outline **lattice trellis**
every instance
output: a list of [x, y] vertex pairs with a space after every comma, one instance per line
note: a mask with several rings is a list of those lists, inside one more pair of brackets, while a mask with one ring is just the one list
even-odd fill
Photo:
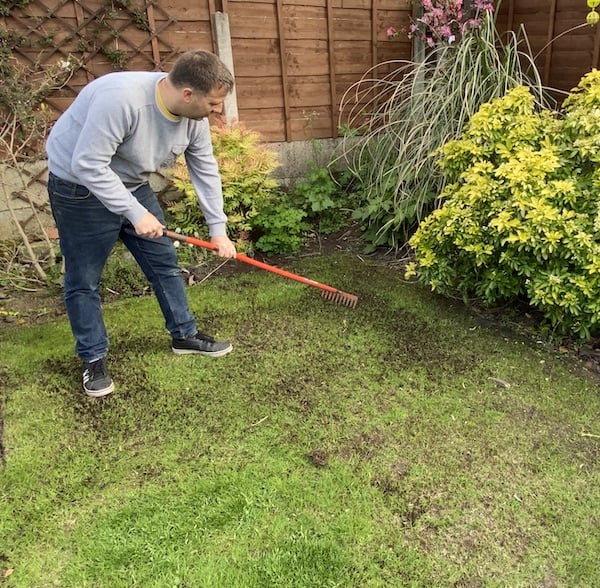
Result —
[[[114, 70], [163, 70], [182, 51], [167, 40], [169, 29], [176, 21], [165, 8], [153, 0], [22, 0], [18, 2], [8, 2], [9, 15], [0, 20], [0, 48], [8, 49], [32, 76], [63, 61], [75, 61], [78, 66], [65, 85], [45, 98], [46, 103], [57, 116], [64, 111], [83, 86], [96, 77]], [[8, 207], [19, 233], [26, 243], [30, 224], [32, 232], [39, 233], [38, 213], [50, 214], [45, 194], [47, 170], [37, 166], [35, 172], [19, 173], [19, 181], [11, 186], [4, 186]]]
[[[60, 112], [64, 110], [68, 102], [90, 80], [109, 71], [124, 69], [151, 70], [160, 70], [179, 53], [178, 49], [165, 40], [165, 31], [177, 21], [157, 2], [150, 0], [136, 4], [136, 0], [101, 0], [81, 2], [77, 0], [33, 0], [22, 8], [14, 7], [10, 13], [10, 19], [5, 19], [5, 25], [21, 43], [16, 43], [12, 48], [15, 56], [26, 65], [38, 67], [50, 66], [58, 61], [73, 58], [78, 60], [79, 68], [57, 96], [50, 96], [47, 103]], [[61, 96], [69, 100], [60, 100]]]

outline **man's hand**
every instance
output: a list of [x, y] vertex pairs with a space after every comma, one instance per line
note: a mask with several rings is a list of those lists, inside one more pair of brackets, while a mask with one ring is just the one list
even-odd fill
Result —
[[211, 242], [215, 247], [214, 252], [221, 257], [230, 258], [234, 258], [236, 255], [236, 251], [235, 246], [231, 240], [227, 236], [223, 235], [224, 236], [215, 236], [211, 237]]
[[146, 212], [139, 222], [134, 225], [134, 228], [137, 234], [144, 237], [157, 238], [162, 236], [165, 228], [155, 216], [151, 212]]

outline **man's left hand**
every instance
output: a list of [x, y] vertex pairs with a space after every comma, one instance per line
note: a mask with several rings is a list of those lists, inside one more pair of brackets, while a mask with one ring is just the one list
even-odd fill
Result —
[[211, 237], [211, 244], [215, 246], [214, 250], [215, 254], [221, 257], [228, 258], [234, 258], [236, 255], [236, 251], [234, 243], [226, 236], [224, 235], [222, 236], [215, 236]]

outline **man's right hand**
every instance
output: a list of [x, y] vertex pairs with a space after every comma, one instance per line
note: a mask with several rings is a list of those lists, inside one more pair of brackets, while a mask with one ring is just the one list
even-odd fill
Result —
[[163, 235], [165, 227], [152, 213], [146, 212], [139, 222], [134, 225], [134, 228], [137, 234], [144, 237], [155, 238], [161, 237]]

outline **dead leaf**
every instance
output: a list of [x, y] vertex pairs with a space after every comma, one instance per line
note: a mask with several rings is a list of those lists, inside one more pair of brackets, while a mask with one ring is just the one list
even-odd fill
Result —
[[507, 389], [509, 389], [511, 384], [501, 379], [493, 377], [491, 377], [488, 379], [495, 383], [500, 387]]

